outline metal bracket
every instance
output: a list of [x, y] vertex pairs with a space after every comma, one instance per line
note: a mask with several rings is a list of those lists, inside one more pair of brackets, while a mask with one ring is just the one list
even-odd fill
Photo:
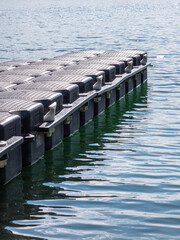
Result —
[[64, 124], [67, 125], [69, 125], [72, 119], [72, 115], [70, 116], [69, 116], [64, 120]]
[[97, 103], [101, 101], [101, 97], [95, 97], [94, 99], [94, 103], [95, 102]]
[[88, 109], [88, 105], [80, 107], [80, 112], [86, 112]]
[[117, 87], [117, 91], [118, 89], [119, 91], [122, 86], [122, 84], [121, 84]]
[[0, 160], [0, 169], [4, 168], [7, 164], [7, 159], [3, 159], [5, 160]]
[[109, 99], [110, 99], [112, 92], [112, 90], [110, 90], [106, 92], [106, 98]]
[[51, 137], [54, 132], [55, 132], [55, 128], [53, 128], [48, 131], [50, 132], [45, 133], [46, 137]]

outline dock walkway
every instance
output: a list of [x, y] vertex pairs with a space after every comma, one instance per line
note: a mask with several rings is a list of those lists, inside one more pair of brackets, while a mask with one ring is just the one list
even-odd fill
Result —
[[53, 148], [63, 140], [63, 138], [71, 135], [95, 116], [101, 113], [105, 109], [124, 96], [142, 83], [147, 80], [147, 68], [150, 64], [147, 63], [147, 53], [142, 51], [117, 51], [113, 52], [91, 51], [80, 51], [66, 54], [52, 58], [46, 58], [35, 61], [28, 61], [22, 60], [0, 63], [0, 185], [7, 183], [21, 172], [23, 166], [34, 164], [43, 156], [45, 151]]

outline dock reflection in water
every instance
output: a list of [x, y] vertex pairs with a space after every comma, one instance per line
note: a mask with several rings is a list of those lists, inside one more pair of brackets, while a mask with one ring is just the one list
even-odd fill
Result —
[[[82, 235], [80, 238], [89, 238], [101, 236], [102, 234], [106, 234], [105, 239], [111, 236], [118, 237], [123, 228], [127, 228], [129, 224], [120, 225], [127, 213], [123, 213], [124, 209], [128, 210], [130, 215], [130, 210], [127, 206], [138, 193], [141, 189], [127, 179], [129, 168], [133, 166], [132, 158], [128, 161], [124, 154], [128, 152], [137, 152], [134, 146], [138, 140], [137, 134], [146, 134], [138, 127], [138, 122], [142, 122], [146, 119], [147, 109], [147, 83], [145, 83], [112, 106], [106, 109], [104, 113], [96, 117], [72, 136], [64, 139], [63, 143], [58, 146], [53, 150], [46, 153], [43, 159], [33, 166], [25, 168], [21, 175], [5, 186], [1, 188], [0, 193], [1, 197], [0, 201], [1, 223], [3, 224], [1, 228], [3, 239], [9, 239], [11, 232], [19, 235], [17, 239], [21, 239], [20, 235], [30, 236], [29, 239], [63, 239], [67, 238], [72, 239], [79, 239], [80, 231]], [[134, 226], [135, 222], [131, 222], [130, 225]], [[124, 174], [125, 167], [128, 172]], [[124, 170], [121, 173], [121, 165]], [[118, 222], [115, 221], [118, 216]], [[130, 133], [134, 131], [134, 135]]]

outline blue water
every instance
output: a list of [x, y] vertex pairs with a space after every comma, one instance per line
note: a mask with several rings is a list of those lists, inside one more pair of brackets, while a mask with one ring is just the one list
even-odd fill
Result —
[[79, 0], [75, 1], [69, 0], [33, 0], [29, 1], [17, 0], [1, 0], [0, 7], [0, 62], [15, 59], [38, 59], [42, 57], [51, 57], [76, 50], [96, 50], [137, 49], [147, 51], [154, 67], [148, 70], [148, 83], [143, 85], [112, 106], [69, 138], [53, 150], [46, 153], [43, 159], [33, 166], [25, 168], [21, 175], [0, 189], [0, 239], [116, 239], [141, 239], [145, 240], [154, 239], [180, 239], [180, 101], [180, 85], [179, 81], [180, 65], [180, 1], [130, 0], [103, 0]]

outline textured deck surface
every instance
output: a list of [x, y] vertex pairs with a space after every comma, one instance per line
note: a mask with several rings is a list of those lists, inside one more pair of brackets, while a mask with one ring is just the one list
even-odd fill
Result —
[[[25, 60], [19, 61], [11, 61], [0, 64], [0, 121], [1, 129], [5, 129], [5, 126], [8, 121], [13, 121], [13, 117], [19, 119], [18, 127], [23, 134], [17, 138], [10, 135], [5, 147], [0, 147], [0, 159], [2, 168], [4, 168], [6, 163], [4, 154], [11, 152], [13, 148], [22, 149], [22, 156], [19, 154], [16, 161], [25, 165], [32, 164], [43, 156], [45, 149], [50, 149], [57, 145], [63, 138], [72, 134], [82, 125], [86, 123], [110, 105], [147, 79], [147, 64], [140, 65], [140, 62], [147, 53], [142, 51], [117, 51], [113, 52], [93, 51], [83, 51], [81, 52], [75, 52], [54, 57], [42, 59], [38, 61], [29, 61]], [[11, 175], [11, 168], [7, 177], [5, 172], [5, 179], [11, 179], [16, 176]], [[130, 70], [127, 74], [125, 68], [130, 61], [132, 65]], [[52, 115], [48, 120], [42, 121], [45, 114]], [[11, 127], [11, 134], [15, 131], [16, 127]], [[100, 76], [104, 77], [101, 84], [101, 80]], [[54, 104], [56, 102], [56, 110]]]

